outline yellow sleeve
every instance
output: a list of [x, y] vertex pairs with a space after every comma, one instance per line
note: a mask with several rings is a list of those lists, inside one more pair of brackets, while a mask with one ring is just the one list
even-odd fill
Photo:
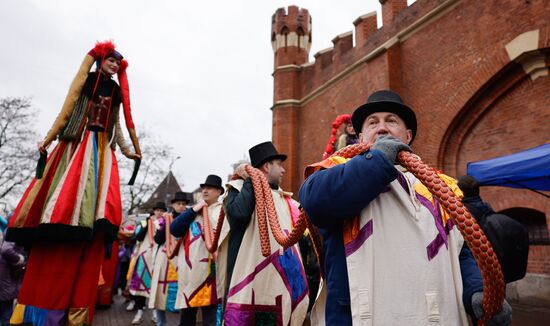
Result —
[[94, 58], [87, 54], [82, 63], [78, 72], [70, 86], [67, 96], [60, 112], [44, 140], [46, 146], [56, 139], [58, 135], [67, 123], [74, 109], [75, 104], [79, 97], [87, 78], [90, 68], [93, 64]]

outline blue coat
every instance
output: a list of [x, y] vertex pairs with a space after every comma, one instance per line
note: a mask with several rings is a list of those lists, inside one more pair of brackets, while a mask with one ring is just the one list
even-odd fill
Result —
[[[393, 165], [381, 151], [371, 150], [362, 155], [358, 155], [346, 163], [338, 165], [329, 169], [319, 171], [310, 176], [301, 187], [299, 194], [301, 204], [308, 214], [314, 224], [319, 227], [324, 239], [324, 261], [323, 272], [328, 290], [327, 295], [325, 320], [327, 325], [352, 325], [348, 277], [343, 238], [343, 222], [350, 217], [359, 216], [361, 211], [384, 190], [387, 185], [397, 178], [398, 173]], [[480, 273], [475, 261], [468, 248], [464, 246], [459, 257], [464, 289], [463, 301], [467, 311], [471, 313], [471, 297], [473, 293], [482, 291], [482, 281]]]

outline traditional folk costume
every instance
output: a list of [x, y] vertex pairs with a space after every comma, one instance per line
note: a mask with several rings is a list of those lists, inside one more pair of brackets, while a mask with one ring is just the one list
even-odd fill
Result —
[[[166, 222], [169, 217], [165, 215], [159, 219], [159, 226], [154, 238], [158, 246], [155, 256], [150, 298], [148, 303], [149, 307], [157, 311], [157, 321], [165, 320], [164, 311], [177, 312], [175, 307], [176, 303], [176, 297], [178, 290], [178, 275], [176, 258], [169, 259], [168, 255], [171, 254], [171, 249], [166, 246], [172, 246], [174, 240], [169, 233], [169, 225], [166, 225]], [[177, 192], [171, 202], [181, 201], [188, 202], [188, 199], [184, 192]], [[176, 216], [182, 213], [174, 210], [171, 214]]]
[[106, 248], [105, 256], [101, 266], [99, 282], [98, 286], [97, 305], [101, 306], [106, 307], [110, 306], [112, 302], [113, 292], [117, 272], [117, 268], [119, 261], [118, 250], [119, 246], [118, 241], [114, 241], [110, 248]]
[[[312, 325], [430, 325], [438, 324], [451, 325], [468, 325], [465, 308], [469, 303], [472, 294], [482, 288], [479, 270], [469, 250], [463, 246], [463, 238], [448, 215], [424, 185], [409, 172], [399, 166], [394, 166], [382, 151], [372, 149], [363, 155], [359, 155], [349, 160], [339, 157], [333, 157], [307, 168], [314, 170], [324, 169], [310, 175], [300, 189], [301, 203], [312, 220], [321, 230], [324, 240], [324, 284], [312, 312]], [[374, 112], [391, 112], [400, 116], [412, 131], [413, 139], [416, 132], [416, 119], [413, 112], [399, 100], [387, 100], [373, 101], [369, 96], [369, 103], [356, 110], [352, 119], [356, 131], [360, 131], [366, 117]], [[439, 175], [456, 193], [461, 194], [453, 179]]]
[[[204, 217], [199, 213], [193, 214], [188, 211], [194, 217], [194, 221], [188, 225], [188, 230], [185, 235], [178, 256], [179, 279], [178, 294], [176, 304], [176, 308], [180, 309], [192, 307], [201, 307], [219, 304], [219, 299], [217, 295], [215, 277], [215, 262], [213, 256], [207, 249], [205, 245], [204, 232]], [[222, 205], [221, 203], [217, 203], [208, 206], [208, 213], [214, 226], [217, 221]], [[183, 215], [182, 218], [188, 217]]]
[[[448, 325], [468, 325], [467, 319], [462, 301], [463, 290], [459, 257], [463, 244], [463, 238], [450, 219], [448, 215], [425, 187], [410, 172], [399, 170], [394, 180], [373, 200], [361, 212], [360, 216], [346, 221], [343, 225], [342, 232], [349, 287], [349, 300], [335, 295], [327, 301], [327, 280], [323, 284], [322, 293], [315, 305], [312, 314], [312, 322], [318, 325], [329, 325], [342, 317], [334, 312], [342, 300], [349, 303], [353, 325], [365, 325], [404, 324], [425, 325], [442, 322]], [[456, 190], [456, 184], [452, 179], [441, 176]], [[308, 197], [301, 195], [303, 205]], [[371, 178], [375, 175], [375, 170], [370, 169]], [[320, 226], [328, 228], [327, 224], [320, 222]], [[411, 250], [411, 248], [421, 248], [424, 250]], [[377, 156], [372, 160], [382, 159]], [[327, 309], [327, 304], [334, 305]], [[380, 154], [370, 153], [374, 156]]]
[[[131, 157], [130, 151], [124, 143], [119, 123], [119, 104], [123, 102], [126, 124], [130, 133], [136, 154], [141, 155], [130, 112], [128, 83], [125, 72], [127, 64], [125, 60], [121, 61], [118, 76], [121, 87], [100, 70], [105, 59], [112, 57], [120, 61], [122, 57], [111, 42], [99, 43], [86, 55], [78, 73], [73, 81], [62, 109], [43, 143], [46, 148], [55, 138], [59, 138], [59, 142], [47, 159], [42, 179], [33, 179], [18, 205], [10, 222], [7, 238], [14, 241], [32, 243], [32, 248], [17, 306], [11, 320], [12, 324], [52, 325], [57, 324], [80, 325], [91, 324], [96, 298], [100, 267], [102, 263], [106, 239], [115, 239], [122, 216], [118, 169], [114, 149], [116, 141], [125, 155]], [[95, 61], [99, 72], [88, 72]]]
[[[195, 212], [191, 207], [177, 217], [170, 226], [172, 235], [183, 238], [179, 249], [177, 261], [178, 269], [178, 291], [176, 303], [176, 308], [181, 310], [181, 325], [195, 325], [197, 308], [202, 308], [203, 325], [212, 325], [221, 324], [221, 315], [220, 298], [218, 294], [216, 282], [216, 270], [218, 265], [214, 255], [208, 251], [205, 236], [205, 216], [200, 212]], [[216, 227], [222, 206], [219, 201], [206, 207], [211, 226]], [[202, 189], [206, 185], [223, 190], [220, 176], [209, 175], [204, 183], [200, 185]], [[228, 223], [224, 223], [220, 236], [220, 242], [227, 236], [229, 229]]]
[[[152, 281], [152, 277], [154, 262], [154, 256], [158, 246], [154, 241], [155, 226], [152, 218], [148, 218], [145, 220], [141, 221], [136, 230], [137, 235], [136, 240], [138, 241], [134, 250], [128, 271], [129, 291], [132, 296], [147, 298], [149, 298]], [[138, 309], [144, 309], [142, 308], [138, 303]], [[144, 299], [138, 299], [144, 303]]]
[[[225, 202], [225, 210], [231, 229], [228, 241], [222, 243], [219, 251], [220, 259], [226, 255], [227, 267], [224, 319], [226, 325], [239, 325], [252, 323], [266, 325], [302, 325], [305, 319], [309, 300], [308, 295], [308, 285], [297, 243], [285, 250], [278, 244], [270, 232], [271, 253], [267, 258], [262, 255], [253, 190], [250, 178], [245, 180], [235, 180], [228, 183], [229, 192]], [[281, 228], [286, 232], [290, 232], [299, 214], [296, 202], [292, 200], [291, 194], [283, 191], [278, 186], [272, 185], [271, 193]], [[286, 155], [278, 154], [271, 141], [257, 145], [249, 150], [253, 167], [259, 167], [264, 163], [278, 158], [282, 160], [286, 159]], [[238, 207], [251, 206], [250, 215], [243, 214], [247, 209], [243, 210]]]
[[[163, 242], [158, 244], [157, 252], [155, 256], [151, 286], [151, 292], [149, 302], [149, 308], [153, 308], [157, 310], [175, 312], [176, 295], [178, 290], [178, 277], [176, 260], [167, 258], [166, 243]], [[164, 226], [156, 232], [165, 232], [165, 226]]]

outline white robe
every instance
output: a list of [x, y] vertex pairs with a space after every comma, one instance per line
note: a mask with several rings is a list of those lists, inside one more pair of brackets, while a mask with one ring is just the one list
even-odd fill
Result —
[[[260, 238], [258, 230], [257, 215], [255, 211], [243, 237], [231, 279], [224, 314], [224, 323], [229, 326], [246, 324], [258, 318], [274, 318], [277, 325], [302, 325], [305, 318], [309, 301], [307, 281], [297, 243], [285, 251], [275, 240], [270, 230], [271, 255], [266, 258], [261, 253]], [[280, 225], [282, 229], [290, 232], [292, 228], [292, 220], [288, 200], [290, 195], [279, 189], [271, 191]], [[230, 181], [229, 185], [239, 191], [243, 184], [242, 180]]]
[[[464, 240], [457, 228], [450, 223], [441, 222], [439, 231], [435, 221], [447, 219], [446, 213], [431, 214], [439, 210], [433, 206], [431, 195], [423, 185], [409, 172], [400, 173], [402, 176], [390, 183], [389, 188], [363, 209], [353, 236], [346, 242], [346, 232], [344, 237], [350, 292], [353, 325], [469, 325], [462, 302], [462, 281], [459, 260], [459, 256]], [[312, 313], [312, 325], [324, 325], [324, 305], [326, 298], [326, 289], [322, 288]]]

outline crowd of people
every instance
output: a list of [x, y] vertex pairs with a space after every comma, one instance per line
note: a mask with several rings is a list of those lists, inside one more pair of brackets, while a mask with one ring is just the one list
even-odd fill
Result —
[[[216, 175], [206, 175], [198, 201], [181, 192], [175, 193], [169, 209], [163, 201], [156, 204], [148, 217], [135, 223], [123, 222], [115, 143], [126, 157], [139, 161], [141, 154], [131, 115], [125, 60], [110, 41], [97, 44], [85, 57], [58, 117], [39, 148], [42, 156], [40, 172], [27, 189], [9, 221], [6, 238], [29, 249], [27, 256], [14, 244], [3, 243], [0, 270], [3, 274], [27, 262], [22, 285], [1, 288], [2, 324], [21, 325], [92, 325], [96, 304], [108, 306], [119, 288], [128, 294], [128, 310], [136, 310], [132, 323], [137, 325], [146, 319], [146, 307], [153, 309], [152, 320], [158, 325], [167, 325], [166, 311], [180, 312], [180, 325], [196, 325], [199, 309], [203, 325], [410, 325], [466, 325], [483, 317], [483, 285], [479, 268], [462, 236], [437, 198], [410, 172], [398, 164], [396, 157], [400, 151], [413, 152], [412, 145], [417, 133], [416, 115], [395, 92], [384, 90], [373, 93], [366, 102], [355, 110], [337, 147], [358, 143], [371, 145], [368, 149], [352, 158], [333, 156], [313, 165], [299, 192], [299, 199], [281, 188], [287, 155], [279, 152], [271, 141], [263, 142], [249, 149], [250, 162], [237, 167], [232, 178], [226, 182]], [[282, 244], [279, 238], [292, 233], [302, 221], [301, 208], [314, 224], [292, 242]], [[488, 322], [492, 325], [510, 325], [511, 309], [505, 300], [501, 310]], [[119, 107], [121, 102], [133, 149], [125, 143], [119, 122]], [[267, 212], [283, 232], [280, 236], [271, 228], [262, 233]], [[462, 193], [453, 178], [439, 175], [459, 198]], [[252, 172], [268, 182], [261, 190], [253, 179]], [[318, 230], [322, 237], [321, 246], [317, 248], [314, 233]], [[48, 156], [47, 149], [56, 137], [59, 142]], [[119, 85], [111, 77], [117, 73]], [[15, 295], [18, 302], [12, 311]], [[96, 71], [89, 72], [95, 62]]]

